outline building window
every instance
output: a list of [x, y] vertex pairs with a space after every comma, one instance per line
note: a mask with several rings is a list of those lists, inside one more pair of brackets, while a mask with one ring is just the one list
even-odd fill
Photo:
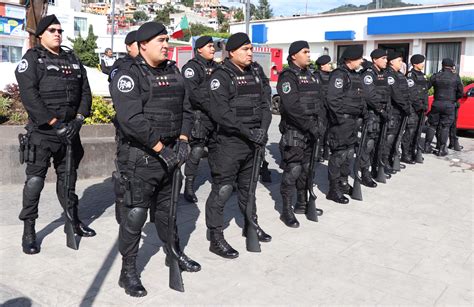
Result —
[[55, 6], [56, 0], [48, 0], [48, 4], [51, 5]]
[[0, 51], [1, 53], [0, 58], [0, 62], [10, 62], [15, 63], [20, 61], [22, 57], [22, 47], [10, 46], [4, 45], [0, 45]]
[[446, 43], [426, 43], [426, 55], [425, 72], [428, 74], [432, 74], [437, 72], [442, 69], [441, 64], [443, 58], [451, 58], [454, 62], [457, 68], [459, 66], [460, 62], [461, 46], [461, 42], [450, 42]]
[[[339, 60], [345, 50], [350, 46], [353, 46], [351, 45], [338, 45], [337, 48], [337, 62], [339, 62]], [[363, 48], [363, 45], [361, 44], [355, 44], [355, 46], [359, 46], [359, 47]]]
[[74, 18], [74, 32], [75, 36], [79, 36], [79, 35], [83, 36], [83, 37], [87, 35], [87, 18], [75, 17]]

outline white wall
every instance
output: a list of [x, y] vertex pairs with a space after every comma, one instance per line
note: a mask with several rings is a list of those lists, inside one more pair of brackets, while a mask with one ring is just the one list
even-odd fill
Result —
[[[289, 45], [292, 41], [305, 40], [310, 43], [312, 59], [316, 59], [322, 52], [323, 47], [329, 48], [329, 55], [335, 59], [338, 44], [364, 43], [364, 57], [369, 58], [370, 52], [375, 49], [377, 41], [410, 41], [410, 56], [417, 53], [422, 53], [425, 48], [425, 40], [459, 38], [466, 39], [466, 47], [462, 55], [461, 70], [462, 75], [474, 75], [474, 31], [442, 33], [427, 33], [384, 35], [367, 35], [367, 21], [369, 17], [426, 13], [474, 9], [474, 2], [458, 5], [430, 6], [425, 7], [389, 9], [380, 11], [319, 15], [306, 17], [286, 18], [279, 18], [250, 23], [251, 25], [264, 23], [268, 28], [267, 46], [283, 49], [284, 59], [286, 59]], [[324, 41], [325, 31], [355, 31], [355, 39], [351, 41]], [[230, 33], [245, 32], [245, 23], [234, 23], [230, 25]], [[250, 37], [252, 35], [250, 26]]]

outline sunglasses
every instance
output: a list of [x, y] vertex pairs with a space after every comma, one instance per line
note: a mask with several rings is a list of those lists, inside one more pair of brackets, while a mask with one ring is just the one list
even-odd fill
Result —
[[63, 29], [49, 28], [47, 30], [48, 32], [53, 34], [57, 32], [61, 35], [64, 31]]

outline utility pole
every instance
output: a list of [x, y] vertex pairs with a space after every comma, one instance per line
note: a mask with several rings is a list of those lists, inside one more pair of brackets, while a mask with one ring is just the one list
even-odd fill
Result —
[[113, 53], [114, 51], [114, 47], [113, 49], [114, 41], [114, 36], [115, 18], [115, 0], [111, 0], [112, 4], [111, 15], [112, 22], [111, 20], [111, 48]]
[[246, 30], [246, 34], [249, 35], [249, 30], [250, 12], [250, 0], [246, 0], [245, 9], [245, 20]]

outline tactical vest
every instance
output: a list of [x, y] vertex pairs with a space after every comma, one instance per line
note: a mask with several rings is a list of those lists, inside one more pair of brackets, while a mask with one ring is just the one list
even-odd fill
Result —
[[433, 83], [434, 87], [434, 99], [442, 101], [456, 101], [457, 76], [453, 73], [449, 71], [443, 70], [435, 74], [435, 82]]
[[82, 76], [79, 62], [72, 52], [65, 51], [66, 56], [51, 58], [47, 56], [47, 51], [41, 48], [32, 49], [38, 54], [37, 62], [40, 69], [44, 70], [43, 76], [39, 81], [39, 94], [47, 109], [52, 111], [58, 118], [58, 120], [67, 122], [74, 118], [81, 101], [83, 76]]
[[387, 78], [386, 74], [382, 71], [376, 72], [374, 69], [370, 68], [366, 70], [371, 74], [374, 79], [374, 84], [376, 88], [376, 93], [379, 98], [380, 96], [380, 101], [378, 101], [379, 103], [386, 104], [389, 102], [390, 94], [390, 89], [388, 85]]
[[174, 62], [169, 61], [167, 68], [162, 74], [154, 75], [147, 66], [146, 64], [135, 61], [142, 74], [148, 81], [150, 86], [150, 90], [148, 98], [143, 105], [144, 116], [149, 122], [154, 131], [164, 138], [176, 138], [180, 135], [183, 118], [183, 103], [185, 95], [185, 90], [183, 78], [177, 69]]
[[199, 86], [199, 90], [202, 98], [203, 96], [207, 103], [210, 99], [210, 93], [208, 83], [209, 80], [211, 75], [216, 68], [217, 67], [208, 67], [202, 63], [202, 62], [197, 59], [194, 58], [189, 61], [192, 61], [199, 65], [202, 70], [204, 77], [201, 81]]
[[230, 107], [238, 119], [246, 128], [251, 129], [260, 127], [263, 115], [262, 108], [263, 90], [262, 79], [258, 71], [258, 67], [251, 64], [250, 69], [244, 71], [244, 75], [240, 76], [236, 75], [234, 71], [224, 65], [222, 67], [232, 78], [235, 88], [235, 94], [230, 100]]
[[342, 70], [346, 74], [348, 78], [348, 83], [344, 79], [344, 84], [345, 94], [343, 102], [343, 109], [345, 113], [352, 115], [360, 115], [363, 109], [363, 93], [362, 84], [360, 76], [357, 72], [352, 72], [343, 67], [340, 67], [335, 70]]
[[424, 100], [425, 98], [428, 94], [428, 81], [425, 75], [421, 72], [416, 72], [414, 70], [410, 71], [412, 77], [413, 75], [412, 79], [416, 88], [417, 95], [420, 100]]
[[321, 103], [322, 85], [319, 78], [315, 77], [309, 70], [305, 71], [306, 72], [296, 70], [292, 68], [287, 68], [281, 73], [292, 73], [296, 76], [297, 80], [298, 91], [300, 99], [300, 103], [303, 110], [303, 115], [305, 115], [309, 120], [313, 120], [317, 118], [317, 114], [321, 111]]
[[326, 72], [320, 71], [319, 70], [317, 71], [320, 77], [322, 87], [323, 97], [326, 97], [327, 95], [329, 81], [330, 75], [331, 74]]

